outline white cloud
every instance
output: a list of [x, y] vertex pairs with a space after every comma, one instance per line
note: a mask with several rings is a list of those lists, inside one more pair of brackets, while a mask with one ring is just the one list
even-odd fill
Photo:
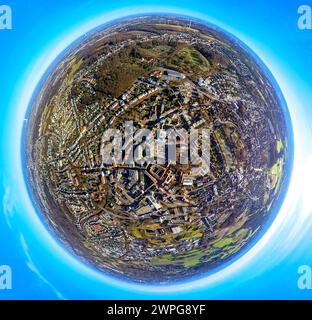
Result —
[[46, 279], [38, 269], [35, 264], [32, 258], [27, 244], [25, 239], [21, 233], [20, 236], [20, 240], [22, 247], [27, 259], [27, 261], [26, 263], [30, 270], [34, 272], [39, 278], [40, 280], [51, 288], [58, 298], [64, 300], [66, 299], [63, 295], [51, 282]]
[[5, 187], [4, 195], [2, 201], [2, 205], [4, 216], [8, 225], [11, 230], [12, 228], [12, 224], [11, 222], [13, 214], [14, 203], [11, 196], [11, 192], [9, 187]]

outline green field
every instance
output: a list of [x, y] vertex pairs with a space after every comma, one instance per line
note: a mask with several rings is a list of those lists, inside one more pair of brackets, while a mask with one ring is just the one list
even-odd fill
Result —
[[191, 79], [195, 74], [197, 78], [200, 75], [206, 75], [210, 68], [210, 64], [208, 60], [198, 51], [194, 48], [190, 47], [183, 47], [176, 50], [170, 57], [167, 62], [167, 66], [170, 68], [176, 69], [181, 72], [187, 74]]

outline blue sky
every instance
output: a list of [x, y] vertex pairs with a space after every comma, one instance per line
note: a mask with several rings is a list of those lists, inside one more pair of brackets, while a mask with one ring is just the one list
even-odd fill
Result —
[[[312, 30], [298, 30], [297, 25], [297, 9], [303, 2], [294, 0], [286, 2], [278, 0], [264, 1], [225, 1], [199, 0], [187, 1], [110, 1], [83, 0], [77, 1], [1, 0], [1, 4], [9, 4], [13, 11], [13, 30], [0, 30], [0, 110], [1, 114], [0, 139], [1, 156], [0, 161], [0, 264], [9, 264], [13, 271], [13, 290], [0, 292], [0, 299], [15, 298], [36, 298], [47, 299], [68, 298], [93, 299], [136, 298], [181, 298], [185, 299], [232, 298], [312, 298], [312, 291], [300, 291], [297, 286], [297, 268], [304, 263], [312, 266], [311, 244], [312, 240], [312, 214], [309, 190], [312, 177], [312, 154], [311, 150], [312, 120]], [[268, 232], [252, 251], [228, 271], [209, 279], [176, 288], [143, 288], [112, 280], [91, 270], [64, 251], [45, 230], [33, 209], [28, 197], [22, 175], [19, 151], [22, 125], [29, 97], [38, 79], [55, 56], [82, 32], [102, 21], [140, 12], [152, 12], [157, 11], [182, 13], [202, 18], [217, 25], [234, 34], [254, 50], [270, 69], [280, 86], [288, 104], [295, 132], [295, 166], [289, 192], [280, 213]]]

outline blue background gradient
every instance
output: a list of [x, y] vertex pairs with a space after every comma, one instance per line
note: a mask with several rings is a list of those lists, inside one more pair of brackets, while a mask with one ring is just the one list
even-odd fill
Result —
[[[13, 30], [0, 30], [0, 112], [1, 116], [0, 137], [0, 265], [7, 264], [13, 268], [13, 290], [0, 290], [0, 299], [147, 299], [152, 298], [175, 299], [255, 299], [259, 298], [274, 299], [312, 299], [312, 290], [299, 290], [297, 285], [298, 275], [297, 270], [300, 265], [307, 264], [312, 266], [312, 214], [311, 191], [312, 169], [312, 30], [298, 30], [297, 24], [299, 4], [309, 4], [294, 0], [289, 2], [278, 0], [265, 1], [229, 0], [156, 1], [56, 0], [2, 0], [0, 4], [9, 4], [13, 12]], [[175, 286], [153, 287], [136, 285], [110, 278], [84, 265], [60, 246], [46, 230], [36, 214], [28, 195], [22, 173], [22, 165], [20, 153], [22, 129], [26, 110], [30, 98], [39, 80], [55, 57], [75, 39], [92, 28], [104, 22], [120, 17], [138, 13], [151, 13], [155, 12], [179, 13], [200, 18], [213, 23], [236, 36], [251, 48], [266, 64], [279, 84], [287, 102], [294, 129], [295, 148], [294, 169], [288, 193], [280, 212], [272, 225], [264, 236], [247, 254], [225, 269], [204, 279]]]

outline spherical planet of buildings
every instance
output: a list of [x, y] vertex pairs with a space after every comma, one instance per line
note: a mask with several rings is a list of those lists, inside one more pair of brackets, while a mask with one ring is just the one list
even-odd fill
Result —
[[242, 43], [227, 33], [211, 25], [193, 18], [168, 15], [145, 15], [118, 20], [100, 27], [84, 36], [65, 51], [51, 67], [32, 100], [25, 138], [25, 151], [27, 163], [27, 178], [34, 204], [56, 237], [73, 253], [85, 262], [110, 275], [144, 283], [161, 283], [181, 280], [208, 274], [234, 260], [248, 248], [265, 232], [277, 213], [285, 194], [290, 173], [291, 145], [290, 125], [286, 106], [276, 83], [262, 62]]

